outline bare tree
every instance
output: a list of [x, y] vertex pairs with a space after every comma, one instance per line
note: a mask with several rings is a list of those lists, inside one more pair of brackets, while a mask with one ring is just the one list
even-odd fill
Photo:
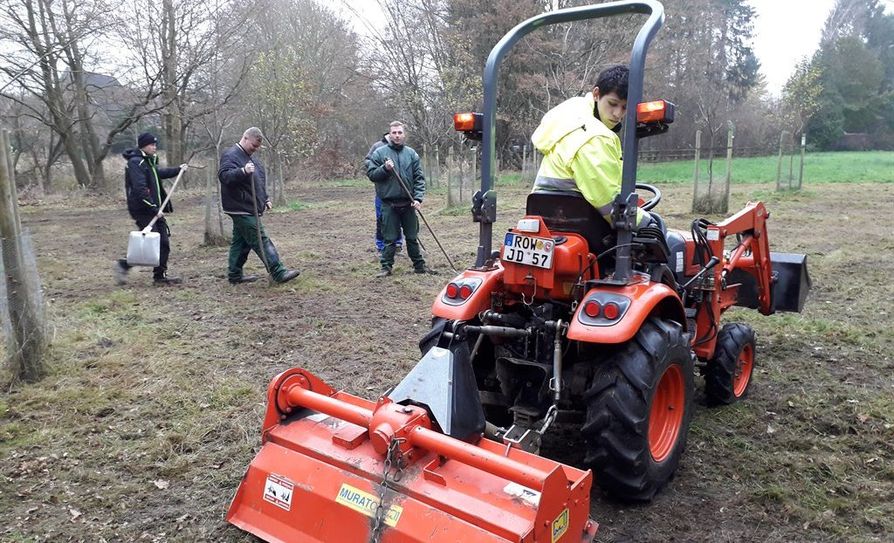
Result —
[[823, 89], [820, 68], [805, 57], [800, 61], [783, 89], [783, 102], [785, 109], [786, 120], [792, 128], [794, 134], [801, 134], [813, 116], [820, 109], [819, 100]]
[[331, 11], [310, 0], [288, 0], [263, 3], [256, 6], [259, 16], [253, 19], [256, 38], [253, 45], [257, 53], [246, 87], [251, 98], [249, 110], [253, 120], [265, 133], [271, 158], [268, 176], [276, 200], [283, 201], [283, 181], [291, 171], [301, 172], [301, 176], [337, 175], [344, 164], [357, 160], [353, 155], [349, 159], [344, 149], [357, 149], [356, 142], [366, 150], [367, 142], [341, 128], [342, 124], [353, 125], [352, 117], [365, 107], [382, 107], [374, 95], [361, 102], [351, 101], [357, 94], [357, 87], [366, 88], [366, 84], [359, 72], [356, 38]]
[[4, 106], [0, 118], [10, 130], [10, 139], [13, 156], [12, 161], [12, 168], [19, 185], [24, 186], [35, 185], [39, 195], [48, 194], [52, 190], [50, 170], [63, 154], [61, 141], [52, 130], [43, 123], [45, 116], [35, 116], [31, 109], [25, 108], [22, 104], [27, 101], [37, 110], [41, 109], [42, 103], [22, 93], [18, 102], [2, 99]]
[[[193, 150], [194, 153], [207, 152], [209, 169], [206, 180], [205, 224], [204, 241], [205, 245], [222, 245], [228, 242], [224, 233], [223, 220], [216, 172], [225, 134], [233, 132], [232, 128], [245, 106], [240, 100], [240, 92], [244, 86], [251, 64], [244, 52], [248, 50], [249, 35], [236, 31], [244, 26], [245, 19], [236, 16], [234, 25], [224, 24], [221, 16], [210, 19], [211, 28], [208, 37], [212, 42], [208, 59], [196, 69], [187, 99], [183, 104], [185, 116], [183, 127], [197, 126], [205, 145]], [[225, 0], [214, 6], [215, 11], [222, 12]]]
[[13, 92], [6, 92], [4, 96], [29, 110], [57, 133], [71, 163], [75, 177], [81, 185], [91, 184], [91, 178], [80, 152], [74, 129], [77, 120], [75, 104], [66, 95], [67, 83], [65, 75], [60, 73], [59, 67], [63, 60], [65, 48], [71, 48], [72, 42], [83, 39], [96, 32], [96, 28], [73, 29], [64, 36], [59, 35], [51, 3], [47, 0], [19, 0], [5, 3], [0, 21], [4, 42], [20, 44], [14, 50], [2, 53], [3, 59], [0, 69], [31, 96], [43, 102], [45, 109], [39, 109]]
[[[157, 100], [159, 93], [159, 74], [147, 64], [141, 63], [143, 79], [125, 81], [123, 86], [116, 77], [98, 75], [88, 70], [88, 65], [98, 63], [93, 57], [93, 51], [100, 48], [109, 28], [121, 28], [109, 20], [112, 8], [101, 0], [83, 2], [42, 0], [16, 0], [6, 3], [0, 15], [4, 24], [4, 38], [22, 46], [4, 54], [3, 72], [16, 78], [16, 85], [44, 104], [46, 113], [8, 91], [4, 95], [28, 108], [57, 134], [77, 181], [82, 186], [99, 187], [104, 185], [103, 161], [115, 139], [146, 115], [159, 111], [165, 105]], [[121, 32], [125, 44], [133, 45], [140, 42], [127, 32]]]
[[[230, 100], [234, 86], [230, 84], [219, 90], [207, 86], [209, 64], [224, 68], [220, 61], [221, 54], [234, 52], [233, 44], [246, 43], [244, 26], [250, 12], [231, 0], [163, 0], [162, 5], [150, 4], [142, 8], [149, 13], [150, 19], [159, 21], [158, 25], [149, 27], [147, 38], [155, 45], [145, 51], [153, 56], [153, 63], [159, 67], [162, 78], [163, 102], [166, 106], [162, 115], [167, 164], [181, 164], [187, 155], [189, 134], [196, 120], [218, 108], [218, 99]], [[209, 99], [209, 94], [215, 94], [217, 99]], [[239, 68], [243, 76], [246, 68]], [[228, 83], [230, 78], [220, 78]]]

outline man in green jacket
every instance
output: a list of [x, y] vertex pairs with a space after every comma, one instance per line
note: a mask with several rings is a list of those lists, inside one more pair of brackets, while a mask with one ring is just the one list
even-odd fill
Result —
[[371, 154], [367, 163], [367, 175], [375, 185], [377, 195], [382, 202], [382, 232], [385, 244], [380, 258], [381, 270], [376, 277], [386, 277], [392, 274], [396, 244], [403, 228], [408, 257], [412, 260], [415, 273], [433, 273], [426, 265], [421, 253], [418, 238], [419, 225], [415, 210], [420, 210], [425, 193], [425, 180], [418, 155], [415, 150], [404, 144], [406, 135], [403, 123], [395, 121], [390, 124], [389, 143], [378, 148]]

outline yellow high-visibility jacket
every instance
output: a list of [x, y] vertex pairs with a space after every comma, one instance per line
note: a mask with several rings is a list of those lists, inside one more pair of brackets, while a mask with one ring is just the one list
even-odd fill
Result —
[[[594, 116], [595, 101], [593, 93], [584, 96], [568, 99], [546, 113], [531, 138], [533, 144], [544, 156], [534, 184], [534, 192], [547, 191], [578, 191], [610, 223], [613, 199], [621, 191], [622, 155], [619, 136]], [[637, 223], [642, 224], [644, 217], [643, 210], [638, 210]]]

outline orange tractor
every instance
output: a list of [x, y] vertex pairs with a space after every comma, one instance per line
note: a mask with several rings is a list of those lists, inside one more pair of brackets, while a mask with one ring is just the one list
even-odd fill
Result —
[[[800, 310], [809, 287], [804, 256], [770, 253], [766, 230], [767, 211], [761, 203], [752, 204], [720, 225], [697, 220], [688, 233], [634, 228], [638, 187], [654, 195], [643, 207], [651, 210], [662, 198], [656, 188], [635, 183], [638, 137], [665, 132], [672, 119], [673, 105], [663, 101], [641, 104], [645, 52], [663, 20], [663, 7], [655, 0], [640, 0], [558, 10], [529, 19], [508, 32], [492, 50], [484, 72], [484, 113], [456, 116], [457, 129], [482, 139], [482, 187], [473, 200], [473, 219], [481, 224], [477, 262], [448, 283], [433, 303], [433, 328], [420, 342], [424, 357], [396, 387], [374, 402], [335, 390], [307, 371], [296, 367], [277, 375], [270, 384], [260, 452], [251, 463], [227, 513], [227, 521], [269, 542], [592, 542], [599, 525], [588, 516], [594, 469], [599, 487], [621, 498], [647, 500], [672, 476], [684, 447], [692, 410], [695, 367], [705, 375], [707, 399], [713, 403], [732, 403], [746, 394], [754, 365], [754, 334], [745, 324], [720, 325], [720, 315], [733, 304], [755, 307], [767, 315], [775, 310]], [[502, 57], [522, 36], [541, 26], [627, 13], [648, 15], [631, 52], [628, 101], [640, 106], [628, 110], [622, 190], [615, 202], [611, 226], [578, 194], [531, 194], [526, 216], [506, 233], [501, 252], [491, 252], [492, 226], [496, 217], [496, 197], [493, 191], [496, 76]], [[586, 445], [585, 465], [581, 470], [538, 455], [543, 434], [557, 421], [579, 422]]]

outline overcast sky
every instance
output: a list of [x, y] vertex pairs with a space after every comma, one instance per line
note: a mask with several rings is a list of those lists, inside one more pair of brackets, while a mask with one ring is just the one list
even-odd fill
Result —
[[[818, 45], [825, 20], [837, 0], [745, 0], [756, 10], [756, 19], [754, 23], [754, 50], [761, 64], [761, 71], [766, 78], [768, 91], [777, 96], [800, 59], [814, 53]], [[378, 10], [378, 5], [368, 0], [337, 0], [334, 4], [337, 10], [340, 4], [346, 4], [357, 7], [367, 17], [376, 17], [369, 12]], [[889, 11], [894, 7], [894, 0], [883, 0]], [[355, 26], [355, 30], [362, 33], [362, 29]]]
[[814, 53], [819, 43], [824, 23], [836, 0], [746, 0], [755, 9], [757, 17], [754, 23], [754, 51], [761, 63], [761, 71], [766, 78], [768, 90], [771, 94], [778, 95], [798, 62], [803, 57]]

